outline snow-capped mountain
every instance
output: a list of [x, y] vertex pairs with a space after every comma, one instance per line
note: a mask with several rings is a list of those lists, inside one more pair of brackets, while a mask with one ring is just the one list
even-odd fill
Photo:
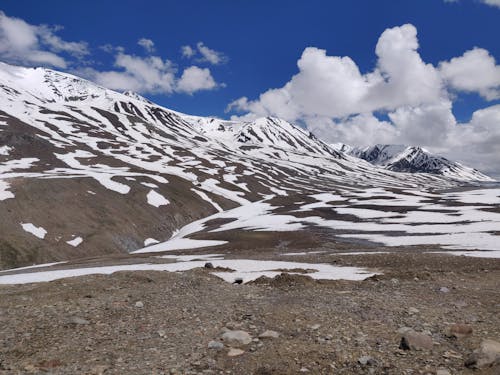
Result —
[[389, 170], [397, 172], [418, 173], [426, 173], [442, 175], [454, 179], [466, 181], [494, 181], [490, 178], [477, 170], [434, 154], [421, 147], [401, 145], [383, 145], [379, 144], [363, 148], [357, 148], [339, 143], [331, 146], [335, 149], [367, 161], [375, 165], [383, 167]]
[[[130, 252], [157, 241], [164, 241], [186, 225], [196, 227], [196, 221], [232, 209], [254, 207], [267, 208], [292, 207], [299, 202], [308, 201], [310, 195], [335, 192], [344, 193], [370, 187], [379, 187], [416, 190], [422, 187], [440, 189], [456, 186], [459, 182], [449, 176], [430, 174], [400, 174], [374, 165], [336, 150], [297, 126], [276, 118], [265, 118], [242, 123], [186, 115], [157, 105], [134, 93], [118, 93], [72, 75], [42, 68], [25, 68], [0, 64], [0, 213], [0, 268], [18, 265], [105, 254]], [[298, 220], [291, 215], [288, 220]]]

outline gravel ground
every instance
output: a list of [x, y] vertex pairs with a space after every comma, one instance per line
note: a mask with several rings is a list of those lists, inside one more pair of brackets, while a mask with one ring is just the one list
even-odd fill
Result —
[[[56, 374], [409, 374], [500, 374], [500, 363], [473, 370], [464, 364], [485, 338], [500, 341], [500, 260], [409, 253], [328, 257], [319, 254], [292, 258], [298, 261], [334, 261], [338, 264], [375, 267], [385, 273], [361, 282], [335, 281], [314, 281], [305, 276], [282, 275], [274, 279], [261, 279], [246, 285], [229, 284], [211, 275], [206, 268], [182, 273], [154, 272], [121, 272], [108, 276], [98, 275], [60, 280], [48, 283], [0, 286], [0, 374], [46, 373]], [[401, 337], [410, 329], [430, 338], [430, 348], [400, 350]], [[252, 337], [249, 344], [221, 342], [222, 333], [241, 329]], [[448, 337], [453, 323], [467, 324], [464, 337]], [[278, 337], [258, 338], [266, 330], [276, 331]]]

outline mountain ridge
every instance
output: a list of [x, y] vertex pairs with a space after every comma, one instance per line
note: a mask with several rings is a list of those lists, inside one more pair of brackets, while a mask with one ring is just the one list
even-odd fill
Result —
[[[258, 208], [265, 211], [291, 207], [318, 194], [347, 194], [369, 187], [404, 190], [429, 189], [445, 189], [471, 183], [431, 174], [403, 174], [388, 170], [335, 150], [305, 130], [283, 120], [268, 117], [243, 123], [186, 115], [157, 105], [133, 93], [118, 93], [71, 75], [41, 68], [22, 68], [1, 64], [0, 72], [0, 208], [4, 214], [0, 218], [0, 268], [92, 256], [135, 251], [154, 241], [166, 241], [180, 229], [217, 213]], [[289, 220], [300, 220], [289, 214]]]
[[333, 148], [376, 165], [395, 172], [420, 173], [426, 173], [442, 175], [447, 177], [475, 181], [493, 182], [494, 180], [476, 169], [468, 167], [458, 162], [452, 161], [444, 157], [433, 154], [424, 148], [419, 146], [398, 145], [386, 144], [378, 144], [362, 148], [354, 147], [340, 143], [332, 145]]

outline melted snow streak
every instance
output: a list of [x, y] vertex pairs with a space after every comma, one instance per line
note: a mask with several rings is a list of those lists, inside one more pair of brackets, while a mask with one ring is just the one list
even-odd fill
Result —
[[[437, 165], [423, 150], [389, 149], [380, 167], [337, 150], [300, 128], [277, 118], [263, 118], [250, 122], [238, 122], [185, 115], [156, 105], [133, 93], [118, 93], [74, 76], [42, 68], [30, 69], [0, 64], [0, 132], [32, 132], [32, 141], [41, 147], [22, 150], [26, 157], [19, 158], [21, 145], [2, 147], [0, 151], [0, 202], [17, 198], [14, 181], [25, 179], [93, 179], [103, 188], [123, 199], [141, 198], [140, 203], [158, 212], [174, 210], [174, 197], [167, 195], [174, 182], [183, 181], [185, 202], [199, 202], [209, 215], [180, 228], [168, 242], [156, 243], [154, 239], [141, 239], [146, 247], [136, 252], [153, 252], [222, 245], [225, 239], [207, 241], [191, 239], [190, 235], [208, 230], [207, 222], [217, 219], [224, 224], [209, 227], [212, 235], [233, 230], [272, 231], [293, 231], [315, 226], [331, 229], [337, 236], [380, 242], [390, 246], [432, 244], [455, 250], [498, 250], [499, 206], [499, 190], [485, 188], [447, 193], [469, 181], [484, 180], [481, 174], [440, 161], [441, 174], [394, 172], [388, 165], [404, 165], [404, 160], [430, 167]], [[41, 227], [29, 228], [25, 231], [42, 239]], [[102, 191], [87, 190], [94, 200], [102, 199]], [[75, 238], [67, 242], [71, 246], [86, 246]]]

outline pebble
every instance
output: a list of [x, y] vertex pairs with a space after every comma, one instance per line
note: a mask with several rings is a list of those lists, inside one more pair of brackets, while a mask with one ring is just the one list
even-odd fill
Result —
[[241, 330], [229, 330], [225, 332], [224, 332], [222, 336], [222, 340], [226, 343], [231, 346], [236, 346], [247, 345], [251, 343], [252, 342], [252, 338], [249, 333]]
[[436, 371], [436, 375], [451, 375], [450, 371], [447, 369], [439, 369]]
[[79, 325], [87, 325], [91, 323], [87, 320], [80, 317], [75, 317], [77, 316], [73, 317], [70, 320], [71, 323]]
[[408, 309], [408, 313], [411, 315], [418, 314], [420, 312], [417, 308], [413, 307], [411, 307]]
[[245, 353], [243, 350], [235, 348], [230, 348], [227, 355], [230, 357], [240, 356], [241, 355]]
[[359, 363], [364, 366], [368, 366], [375, 365], [376, 363], [376, 361], [373, 357], [369, 356], [363, 356], [358, 359], [358, 363]]
[[213, 340], [208, 343], [208, 347], [209, 349], [220, 350], [224, 348], [224, 344], [222, 342]]
[[135, 303], [135, 307], [139, 308], [143, 308], [144, 307], [144, 303], [142, 301], [138, 301]]
[[449, 288], [445, 287], [441, 287], [439, 290], [439, 292], [444, 293], [448, 293], [450, 292]]
[[213, 269], [214, 267], [212, 263], [210, 262], [206, 262], [208, 263], [205, 263], [204, 267], [208, 269]]
[[259, 335], [259, 338], [265, 339], [268, 338], [272, 339], [276, 338], [279, 338], [279, 333], [275, 331], [271, 330], [267, 330], [265, 331]]
[[315, 324], [310, 327], [312, 331], [313, 330], [317, 330], [321, 327], [320, 324]]
[[433, 346], [433, 342], [430, 336], [425, 334], [412, 331], [405, 332], [402, 337], [399, 348], [405, 350], [430, 350]]
[[162, 337], [162, 338], [166, 336], [166, 331], [162, 330], [158, 330], [158, 332], [157, 332], [160, 337]]

